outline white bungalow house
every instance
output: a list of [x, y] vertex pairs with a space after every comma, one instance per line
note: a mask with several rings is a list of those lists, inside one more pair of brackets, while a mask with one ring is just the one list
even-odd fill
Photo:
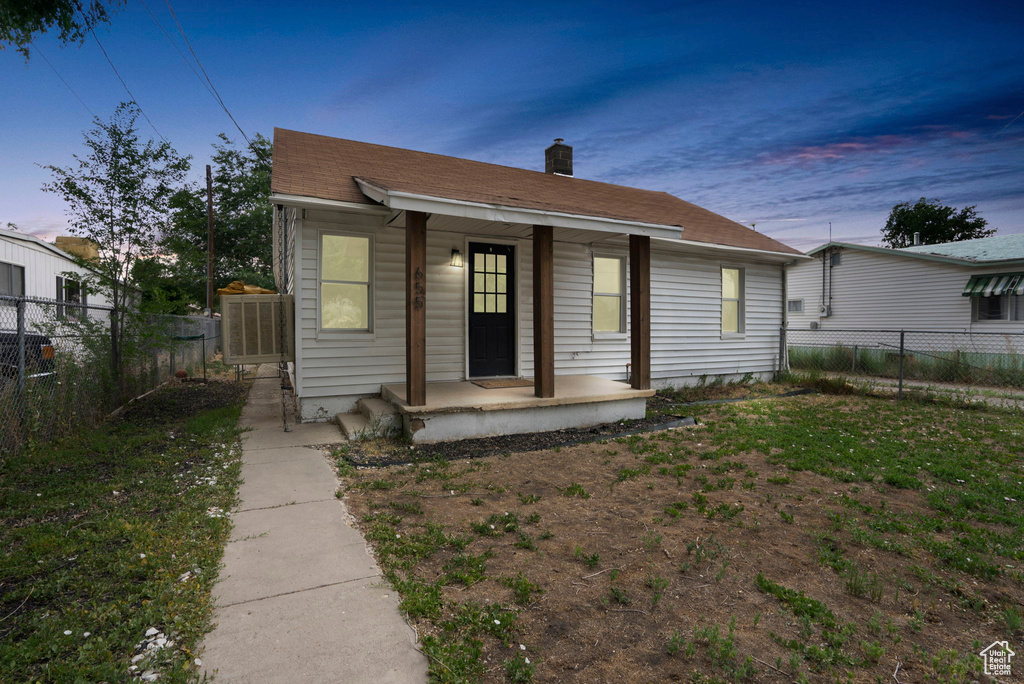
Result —
[[1024, 333], [1024, 234], [1011, 234], [971, 240], [893, 249], [832, 241], [807, 252], [814, 259], [792, 264], [787, 270], [787, 307], [790, 328], [833, 330], [868, 329], [920, 330], [977, 333]]
[[272, 189], [276, 274], [281, 290], [294, 294], [295, 361], [288, 370], [303, 421], [338, 419], [350, 436], [398, 416], [414, 442], [555, 429], [644, 416], [647, 398], [658, 388], [695, 383], [700, 377], [767, 377], [778, 368], [784, 311], [784, 264], [808, 258], [765, 235], [668, 194], [573, 178], [572, 148], [558, 140], [546, 150], [545, 173], [286, 130], [274, 130]]

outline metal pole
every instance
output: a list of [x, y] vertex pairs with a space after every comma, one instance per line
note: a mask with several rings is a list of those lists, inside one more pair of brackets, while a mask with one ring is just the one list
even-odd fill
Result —
[[26, 373], [26, 355], [25, 302], [19, 299], [16, 304], [17, 312], [17, 345], [18, 389], [19, 398], [24, 401]]
[[858, 345], [855, 344], [853, 347], [853, 353], [852, 360], [851, 373], [856, 373], [856, 365], [858, 350]]
[[206, 165], [207, 193], [208, 227], [208, 244], [207, 267], [207, 299], [206, 303], [210, 318], [213, 318], [213, 257], [214, 253], [213, 238], [213, 214], [212, 191], [212, 173], [210, 165]]
[[904, 364], [905, 342], [905, 331], [901, 330], [900, 333], [899, 369], [898, 388], [898, 400], [902, 400], [903, 396]]
[[205, 382], [207, 379], [206, 350], [206, 332], [204, 329], [203, 333], [202, 344], [202, 348], [203, 378]]

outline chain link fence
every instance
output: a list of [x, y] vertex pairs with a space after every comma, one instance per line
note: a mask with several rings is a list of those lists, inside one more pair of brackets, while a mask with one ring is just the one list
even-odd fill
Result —
[[845, 375], [894, 380], [901, 391], [904, 382], [944, 383], [975, 387], [1024, 388], [1024, 333], [955, 332], [910, 330], [800, 329], [782, 329], [782, 347], [786, 350], [789, 369], [795, 371], [840, 373]]
[[126, 313], [114, 327], [114, 311], [106, 307], [35, 298], [0, 296], [0, 407], [4, 419], [0, 427], [0, 455], [17, 452], [32, 442], [44, 442], [95, 424], [128, 401], [160, 385], [182, 369], [191, 376], [205, 375], [206, 363], [216, 353], [220, 338], [219, 319]]

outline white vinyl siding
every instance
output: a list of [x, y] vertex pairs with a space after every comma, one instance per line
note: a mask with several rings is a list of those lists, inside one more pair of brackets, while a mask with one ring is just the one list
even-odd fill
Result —
[[[399, 227], [384, 227], [384, 219], [351, 214], [309, 210], [305, 220], [294, 223], [301, 236], [301, 285], [297, 301], [299, 378], [297, 382], [304, 419], [328, 419], [341, 410], [350, 411], [357, 397], [378, 394], [382, 385], [405, 382], [405, 230]], [[721, 275], [717, 259], [652, 246], [652, 385], [662, 387], [694, 382], [702, 375], [738, 376], [771, 372], [776, 368], [783, 303], [781, 271], [779, 265], [744, 263], [745, 297], [745, 336], [721, 338]], [[556, 227], [554, 249], [555, 375], [584, 374], [625, 381], [631, 345], [627, 334], [600, 337], [593, 332], [594, 249], [588, 244], [561, 241]], [[372, 230], [374, 237], [375, 322], [372, 339], [359, 339], [317, 329], [318, 237], [323, 230], [362, 234]], [[467, 234], [427, 229], [426, 321], [427, 382], [465, 380], [467, 268], [451, 267], [451, 249], [465, 250]], [[518, 366], [522, 377], [533, 377], [532, 241], [526, 238], [515, 242], [517, 252]], [[623, 303], [626, 332], [630, 325], [627, 245], [602, 245], [597, 255], [623, 260]], [[484, 233], [469, 236], [473, 242], [488, 242]]]
[[[1023, 332], [1021, 321], [1004, 320], [974, 321], [972, 311], [972, 297], [962, 297], [961, 293], [971, 276], [1012, 271], [1018, 268], [1004, 266], [989, 269], [950, 264], [906, 256], [844, 249], [841, 266], [825, 269], [825, 297], [822, 297], [822, 263], [820, 257], [787, 268], [788, 298], [803, 298], [805, 302], [804, 314], [789, 314], [789, 328], [808, 329], [811, 322], [818, 322], [823, 329], [889, 329], [990, 332]], [[822, 317], [820, 308], [831, 305], [831, 316]], [[832, 289], [830, 302], [828, 288], [830, 279]]]

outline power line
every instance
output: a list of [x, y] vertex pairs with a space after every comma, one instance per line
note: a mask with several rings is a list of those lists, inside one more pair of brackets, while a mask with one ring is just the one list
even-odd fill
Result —
[[252, 148], [252, 143], [244, 131], [235, 119], [227, 107], [195, 52], [169, 0], [165, 0], [166, 4], [177, 27], [196, 63], [198, 65], [211, 89], [216, 100], [246, 141], [250, 148]]
[[210, 86], [199, 74], [191, 62], [163, 26], [148, 6], [145, 0], [139, 0], [163, 34], [175, 49], [192, 72], [204, 87], [212, 96], [217, 98]]
[[44, 61], [67, 88], [87, 111], [96, 119], [96, 114], [90, 109], [78, 94], [62, 76], [42, 52], [34, 42], [31, 42], [33, 49], [41, 56]]
[[119, 73], [104, 47], [93, 30], [89, 30], [115, 74], [130, 97], [145, 119], [157, 134], [165, 143], [168, 143], [167, 139], [161, 134], [146, 114], [138, 100], [134, 96], [124, 80]]

